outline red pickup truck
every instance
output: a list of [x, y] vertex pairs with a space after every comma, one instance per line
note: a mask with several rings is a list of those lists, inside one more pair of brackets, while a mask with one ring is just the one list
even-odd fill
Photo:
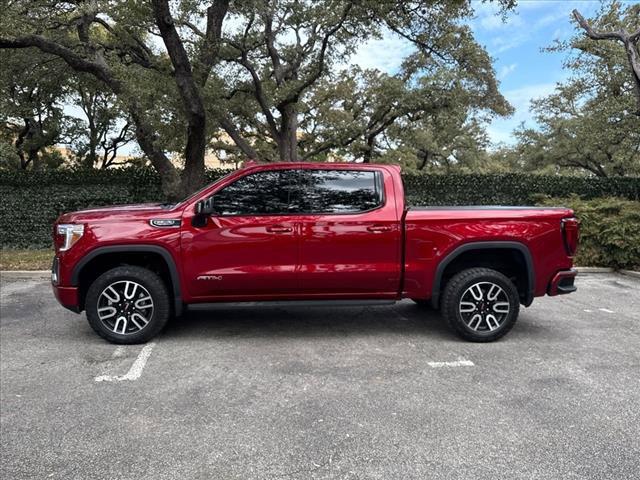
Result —
[[53, 290], [60, 304], [78, 313], [85, 309], [89, 323], [98, 334], [114, 343], [140, 343], [160, 333], [170, 316], [180, 316], [186, 304], [248, 301], [359, 304], [390, 303], [405, 298], [439, 309], [455, 332], [467, 340], [486, 342], [502, 337], [514, 326], [521, 304], [528, 307], [536, 296], [565, 294], [575, 291], [572, 258], [578, 245], [578, 222], [570, 209], [518, 207], [407, 207], [399, 167], [388, 165], [286, 163], [250, 166], [234, 172], [177, 204], [145, 204], [92, 209], [61, 215], [54, 227], [55, 256], [52, 272]]

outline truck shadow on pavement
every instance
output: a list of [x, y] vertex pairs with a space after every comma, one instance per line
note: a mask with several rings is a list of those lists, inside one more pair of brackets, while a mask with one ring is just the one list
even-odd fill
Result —
[[238, 307], [216, 306], [205, 309], [187, 310], [182, 317], [171, 321], [163, 333], [163, 338], [219, 337], [338, 337], [393, 333], [403, 335], [425, 335], [436, 338], [451, 339], [456, 338], [437, 312], [411, 305], [399, 307], [353, 307], [343, 308], [311, 307], [286, 307], [242, 306]]

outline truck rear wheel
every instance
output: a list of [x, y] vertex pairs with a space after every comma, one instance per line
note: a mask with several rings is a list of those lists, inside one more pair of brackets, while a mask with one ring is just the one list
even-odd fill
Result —
[[442, 314], [455, 332], [464, 339], [476, 342], [488, 342], [496, 340], [505, 335], [515, 324], [519, 311], [519, 296], [516, 286], [503, 274], [494, 270], [486, 268], [471, 268], [458, 273], [449, 280], [444, 290], [442, 298]]
[[89, 324], [100, 336], [113, 343], [122, 344], [144, 343], [157, 335], [167, 323], [171, 312], [169, 297], [165, 284], [160, 277], [150, 270], [135, 266], [121, 266], [108, 271], [97, 278], [88, 289], [85, 304], [86, 313]]

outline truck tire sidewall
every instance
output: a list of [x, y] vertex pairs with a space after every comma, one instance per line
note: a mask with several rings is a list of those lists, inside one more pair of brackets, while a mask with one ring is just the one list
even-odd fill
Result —
[[[466, 340], [477, 342], [489, 342], [499, 339], [508, 333], [514, 326], [518, 317], [520, 304], [518, 291], [515, 285], [506, 276], [499, 272], [488, 268], [471, 268], [458, 273], [449, 280], [443, 293], [442, 304], [442, 313], [450, 326], [459, 336]], [[509, 312], [504, 320], [496, 330], [489, 332], [478, 332], [471, 329], [464, 321], [459, 311], [459, 303], [463, 295], [470, 286], [479, 282], [489, 282], [494, 283], [501, 287], [507, 295], [509, 303]]]
[[[85, 306], [87, 320], [96, 333], [110, 342], [120, 344], [133, 344], [144, 343], [159, 334], [169, 320], [171, 310], [168, 292], [164, 283], [158, 275], [145, 268], [133, 266], [124, 266], [112, 269], [102, 274], [92, 283], [87, 292]], [[149, 292], [153, 301], [153, 312], [147, 325], [138, 332], [130, 334], [118, 334], [106, 327], [100, 319], [97, 310], [99, 298], [104, 289], [116, 281], [130, 280], [140, 284]]]

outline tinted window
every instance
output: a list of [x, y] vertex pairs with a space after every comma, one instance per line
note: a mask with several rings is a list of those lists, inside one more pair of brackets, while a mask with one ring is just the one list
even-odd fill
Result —
[[379, 173], [371, 171], [325, 170], [305, 170], [301, 177], [301, 189], [304, 193], [302, 201], [304, 211], [308, 213], [346, 213], [367, 211], [382, 205], [382, 188]]
[[297, 175], [291, 170], [275, 170], [255, 173], [246, 176], [225, 187], [214, 196], [214, 209], [218, 215], [273, 215], [290, 213], [292, 187], [295, 183]]

